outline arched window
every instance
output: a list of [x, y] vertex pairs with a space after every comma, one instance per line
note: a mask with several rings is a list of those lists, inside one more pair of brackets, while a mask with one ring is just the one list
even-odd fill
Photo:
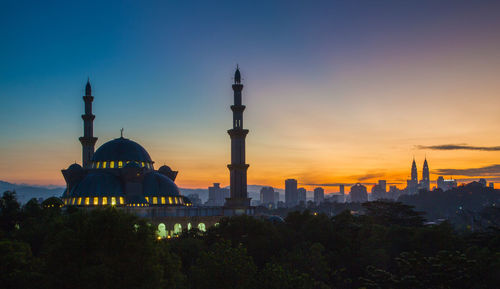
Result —
[[174, 225], [174, 234], [178, 234], [182, 233], [182, 225], [178, 223]]
[[187, 229], [188, 231], [192, 229], [192, 227], [191, 223], [188, 223], [187, 225]]
[[202, 232], [206, 232], [206, 225], [203, 223], [199, 223], [198, 225], [198, 229]]
[[160, 238], [166, 238], [167, 236], [166, 225], [164, 223], [160, 223], [158, 226], [157, 235]]

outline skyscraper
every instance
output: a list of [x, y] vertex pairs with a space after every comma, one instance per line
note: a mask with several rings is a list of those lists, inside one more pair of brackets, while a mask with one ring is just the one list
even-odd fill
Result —
[[250, 206], [250, 198], [248, 198], [247, 185], [247, 170], [249, 165], [245, 163], [245, 138], [249, 131], [249, 130], [243, 128], [243, 113], [245, 107], [242, 103], [242, 94], [243, 84], [241, 84], [241, 76], [238, 66], [234, 76], [234, 83], [232, 87], [234, 94], [234, 105], [230, 106], [233, 113], [233, 128], [227, 131], [231, 139], [231, 162], [228, 166], [230, 173], [230, 198], [226, 198], [226, 207], [243, 208]]
[[411, 179], [409, 180], [407, 180], [407, 187], [406, 189], [408, 194], [416, 194], [418, 191], [418, 179], [417, 168], [416, 164], [415, 159], [413, 159], [411, 171]]
[[297, 205], [298, 201], [297, 180], [293, 179], [289, 179], [285, 180], [285, 203], [287, 207], [293, 207]]
[[368, 200], [367, 190], [365, 186], [358, 183], [358, 184], [353, 185], [351, 188], [350, 194], [351, 202], [367, 202]]
[[430, 184], [429, 169], [428, 164], [426, 159], [426, 157], [424, 161], [423, 168], [421, 184], [420, 188], [426, 190], [426, 191], [430, 191]]
[[220, 187], [220, 183], [214, 183], [213, 186], [208, 188], [208, 199], [205, 205], [210, 206], [223, 206], [225, 202], [226, 198], [230, 197], [230, 194], [228, 189]]
[[318, 187], [314, 189], [314, 202], [317, 206], [318, 205], [324, 201], [324, 189], [320, 187]]
[[261, 205], [263, 205], [267, 207], [270, 205], [274, 207], [276, 201], [275, 200], [275, 193], [273, 188], [271, 187], [262, 187], [260, 191], [260, 199]]
[[307, 192], [305, 188], [300, 188], [297, 190], [298, 198], [298, 204], [306, 204], [307, 196]]

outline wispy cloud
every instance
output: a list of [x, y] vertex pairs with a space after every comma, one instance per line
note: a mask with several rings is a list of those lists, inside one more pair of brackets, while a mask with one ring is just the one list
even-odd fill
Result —
[[430, 145], [432, 146], [417, 145], [416, 147], [417, 149], [444, 150], [466, 150], [485, 151], [500, 151], [500, 146], [487, 147], [481, 146], [473, 146], [465, 144], [444, 144], [442, 145]]
[[434, 171], [436, 174], [443, 175], [447, 175], [466, 176], [476, 177], [485, 176], [500, 176], [500, 164], [494, 164], [496, 165], [492, 165], [478, 168], [455, 169], [438, 169]]

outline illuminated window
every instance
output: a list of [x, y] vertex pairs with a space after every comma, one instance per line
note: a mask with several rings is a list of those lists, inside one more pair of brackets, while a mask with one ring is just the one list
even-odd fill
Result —
[[110, 168], [114, 168], [114, 161], [111, 161], [110, 164]]
[[93, 200], [93, 205], [98, 205], [99, 203], [99, 198], [98, 197], [94, 197]]
[[166, 197], [161, 197], [161, 204], [165, 204], [165, 200], [166, 202], [165, 198]]
[[118, 168], [124, 167], [123, 166], [123, 162], [122, 161], [118, 161]]
[[78, 197], [77, 201], [77, 205], [82, 205], [82, 198], [80, 197]]
[[114, 205], [112, 206], [116, 205], [116, 197], [111, 197], [111, 205]]
[[153, 197], [153, 204], [157, 204], [157, 197]]
[[176, 197], [174, 197], [175, 204], [178, 204], [178, 198]]
[[97, 162], [96, 168], [100, 168], [100, 164], [101, 166], [100, 162]]
[[102, 205], [107, 205], [107, 202], [108, 198], [107, 197], [103, 197], [102, 200]]
[[90, 198], [89, 197], [85, 197], [85, 205], [90, 205]]
[[142, 162], [141, 165], [143, 168], [145, 166], [145, 162]]
[[124, 198], [123, 197], [119, 197], [120, 204], [124, 204]]
[[169, 197], [169, 204], [173, 204], [173, 202], [172, 197]]
[[145, 197], [146, 200], [149, 204], [149, 197]]
[[105, 160], [102, 165], [102, 168], [106, 168], [107, 163]]

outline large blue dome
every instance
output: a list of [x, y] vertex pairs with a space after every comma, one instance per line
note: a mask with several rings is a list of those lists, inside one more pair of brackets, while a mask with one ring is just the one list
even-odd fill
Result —
[[140, 145], [132, 140], [121, 137], [110, 141], [100, 146], [94, 154], [92, 161], [94, 162], [125, 161], [132, 161], [149, 163], [153, 163], [150, 156], [146, 150]]

